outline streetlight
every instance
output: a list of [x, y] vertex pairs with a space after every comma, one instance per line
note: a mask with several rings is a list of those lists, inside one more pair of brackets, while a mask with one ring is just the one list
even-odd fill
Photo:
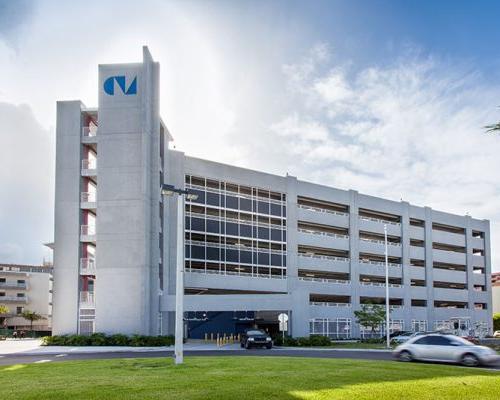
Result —
[[176, 295], [175, 318], [175, 344], [174, 348], [175, 356], [175, 364], [183, 364], [183, 319], [184, 309], [183, 305], [184, 285], [184, 218], [185, 204], [184, 196], [189, 200], [196, 200], [199, 196], [189, 191], [176, 188], [172, 185], [167, 184], [163, 184], [161, 190], [161, 195], [170, 196], [178, 195], [177, 206], [177, 252], [176, 275]]
[[387, 348], [390, 348], [390, 334], [389, 330], [390, 318], [389, 292], [389, 279], [388, 256], [388, 251], [387, 228], [387, 224], [384, 224], [384, 228], [385, 250], [385, 296], [386, 297], [385, 301], [386, 305], [386, 344]]

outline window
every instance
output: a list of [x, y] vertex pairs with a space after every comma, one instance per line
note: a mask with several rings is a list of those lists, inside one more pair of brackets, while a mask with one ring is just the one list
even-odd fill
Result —
[[17, 307], [16, 308], [16, 314], [18, 314], [18, 315], [23, 313], [24, 309], [24, 307], [19, 306]]
[[451, 345], [451, 343], [449, 339], [443, 336], [428, 336], [427, 339], [428, 339], [427, 343], [428, 345], [441, 346], [447, 346]]
[[412, 320], [412, 331], [415, 332], [423, 332], [427, 331], [427, 321], [425, 320]]
[[451, 341], [447, 338], [443, 336], [437, 335], [429, 335], [431, 336], [426, 336], [419, 339], [412, 344], [423, 345], [443, 346], [447, 346], [451, 345]]
[[310, 328], [309, 330], [311, 335], [319, 335], [328, 337], [332, 339], [350, 338], [351, 334], [351, 319], [347, 318], [338, 318], [334, 319], [322, 318], [315, 319], [311, 319], [309, 324]]

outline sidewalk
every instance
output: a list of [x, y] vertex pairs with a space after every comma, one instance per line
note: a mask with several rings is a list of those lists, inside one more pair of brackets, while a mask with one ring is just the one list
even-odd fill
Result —
[[[174, 346], [154, 347], [111, 346], [41, 346], [41, 339], [8, 339], [5, 341], [0, 341], [0, 356], [9, 354], [30, 355], [72, 354], [93, 353], [126, 352], [151, 352], [174, 351]], [[189, 342], [184, 345], [184, 351], [211, 351], [218, 350], [222, 351], [233, 350], [243, 350], [238, 343], [234, 344], [227, 344], [221, 347], [217, 347], [215, 343], [206, 343], [201, 341], [199, 342]]]

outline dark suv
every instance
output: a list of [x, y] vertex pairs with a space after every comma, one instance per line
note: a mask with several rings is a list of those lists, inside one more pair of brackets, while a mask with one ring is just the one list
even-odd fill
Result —
[[270, 335], [266, 332], [262, 330], [258, 329], [248, 329], [242, 334], [240, 345], [245, 348], [249, 349], [253, 347], [265, 347], [268, 349], [272, 349], [272, 339]]

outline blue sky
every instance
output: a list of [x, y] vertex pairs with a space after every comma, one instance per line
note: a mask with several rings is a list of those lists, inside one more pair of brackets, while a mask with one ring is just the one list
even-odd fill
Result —
[[500, 1], [139, 1], [89, 1], [81, 2], [0, 0], [0, 185], [0, 262], [39, 262], [50, 254], [40, 243], [52, 240], [55, 130], [55, 101], [80, 99], [89, 106], [97, 105], [97, 63], [138, 62], [145, 43], [161, 66], [161, 114], [176, 140], [176, 148], [195, 156], [283, 175], [287, 172], [303, 179], [392, 199], [492, 220], [493, 268], [500, 269], [500, 254], [495, 245], [500, 239], [500, 136], [486, 135], [481, 127], [500, 119], [500, 55], [497, 50], [500, 39]]

